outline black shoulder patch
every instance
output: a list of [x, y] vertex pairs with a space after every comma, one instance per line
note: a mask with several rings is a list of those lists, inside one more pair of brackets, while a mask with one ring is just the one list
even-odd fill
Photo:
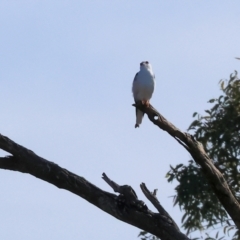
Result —
[[137, 72], [134, 78], [134, 81], [136, 81], [136, 78], [138, 74]]

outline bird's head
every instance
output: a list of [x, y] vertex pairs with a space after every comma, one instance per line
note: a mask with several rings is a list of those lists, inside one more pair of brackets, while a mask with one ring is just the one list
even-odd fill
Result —
[[143, 69], [152, 70], [151, 64], [147, 61], [144, 61], [140, 63], [140, 69]]

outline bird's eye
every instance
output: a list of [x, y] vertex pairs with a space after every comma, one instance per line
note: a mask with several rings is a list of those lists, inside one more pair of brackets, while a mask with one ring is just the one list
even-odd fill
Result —
[[149, 64], [149, 62], [147, 61], [144, 63]]

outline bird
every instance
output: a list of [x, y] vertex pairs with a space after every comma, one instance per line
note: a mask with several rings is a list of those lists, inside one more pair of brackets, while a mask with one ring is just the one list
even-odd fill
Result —
[[[148, 61], [144, 61], [140, 63], [140, 71], [136, 73], [136, 74], [133, 81], [132, 88], [133, 97], [135, 101], [135, 103], [137, 103], [141, 102], [142, 105], [146, 105], [148, 108], [150, 104], [150, 100], [154, 91], [155, 85], [155, 76], [151, 65]], [[143, 112], [136, 108], [136, 121], [135, 128], [138, 128], [142, 121], [144, 114]]]

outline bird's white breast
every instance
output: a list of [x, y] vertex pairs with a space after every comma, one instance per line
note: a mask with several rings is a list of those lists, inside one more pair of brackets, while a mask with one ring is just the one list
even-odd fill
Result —
[[153, 73], [150, 71], [144, 69], [140, 71], [139, 72], [137, 78], [136, 86], [136, 90], [134, 92], [133, 90], [134, 98], [136, 101], [145, 100], [150, 100], [150, 99], [152, 96], [154, 90], [155, 82]]

